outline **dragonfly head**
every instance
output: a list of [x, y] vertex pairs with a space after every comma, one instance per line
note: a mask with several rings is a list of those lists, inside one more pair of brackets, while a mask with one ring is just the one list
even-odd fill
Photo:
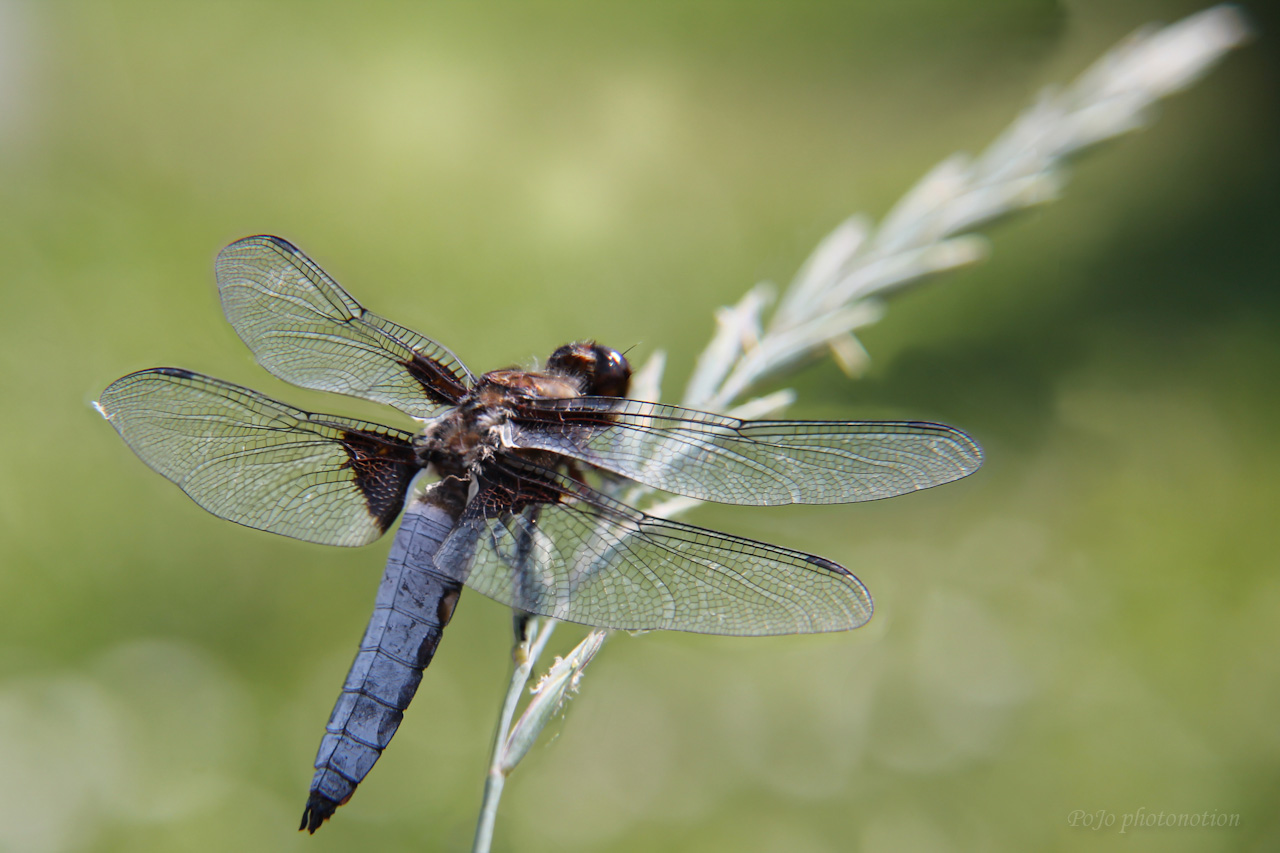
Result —
[[594, 396], [625, 397], [628, 391], [631, 374], [630, 365], [622, 352], [590, 341], [564, 345], [556, 350], [548, 359], [546, 366], [547, 371], [580, 379], [583, 396]]

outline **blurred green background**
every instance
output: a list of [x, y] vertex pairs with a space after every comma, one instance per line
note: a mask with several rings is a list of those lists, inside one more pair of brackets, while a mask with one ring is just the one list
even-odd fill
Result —
[[[509, 654], [510, 612], [467, 594], [396, 740], [352, 801], [313, 838], [296, 833], [318, 738], [366, 620], [389, 541], [354, 551], [307, 545], [234, 526], [205, 514], [129, 452], [89, 403], [115, 377], [152, 365], [182, 366], [248, 385], [301, 406], [407, 425], [391, 410], [288, 388], [260, 370], [220, 315], [210, 262], [222, 244], [264, 230], [297, 242], [373, 310], [441, 340], [476, 370], [534, 363], [561, 342], [593, 336], [644, 361], [656, 348], [670, 353], [665, 399], [674, 400], [712, 329], [712, 312], [760, 279], [786, 281], [825, 232], [858, 209], [879, 216], [927, 169], [954, 150], [980, 150], [1046, 83], [1065, 82], [1136, 26], [1202, 9], [1193, 2], [757, 3], [551, 4], [0, 2], [0, 448], [0, 851], [430, 850], [468, 847]], [[990, 261], [902, 296], [864, 337], [873, 367], [856, 382], [824, 362], [795, 375], [796, 416], [932, 418], [967, 428], [989, 453], [980, 474], [950, 487], [875, 505], [784, 509], [699, 508], [688, 520], [825, 555], [852, 567], [877, 595], [877, 618], [852, 635], [753, 640], [658, 634], [616, 637], [597, 660], [555, 736], [516, 771], [503, 804], [495, 849], [542, 851], [1262, 850], [1280, 848], [1280, 507], [1277, 73], [1273, 18], [1257, 5], [1258, 40], [1160, 110], [1153, 125], [1077, 163], [1064, 200], [994, 229]], [[1135, 810], [1239, 814], [1237, 828], [1119, 831], [1120, 816]], [[1101, 832], [1069, 825], [1076, 810], [1117, 815]], [[582, 631], [566, 625], [557, 638], [562, 652]]]

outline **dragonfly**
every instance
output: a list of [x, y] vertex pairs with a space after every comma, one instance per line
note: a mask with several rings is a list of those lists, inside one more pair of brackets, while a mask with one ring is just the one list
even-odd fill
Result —
[[253, 528], [323, 545], [362, 546], [379, 538], [400, 519], [366, 630], [325, 729], [300, 827], [313, 833], [347, 801], [389, 744], [438, 646], [464, 585], [525, 614], [625, 631], [667, 630], [752, 636], [845, 631], [865, 624], [873, 613], [872, 597], [853, 572], [830, 559], [646, 514], [613, 496], [630, 483], [705, 501], [744, 505], [841, 504], [892, 497], [957, 480], [979, 469], [983, 451], [965, 432], [943, 424], [909, 421], [740, 420], [733, 417], [627, 398], [632, 369], [622, 353], [588, 339], [558, 347], [539, 370], [507, 368], [476, 375], [443, 345], [368, 311], [298, 248], [282, 238], [259, 234], [232, 243], [219, 253], [214, 268], [225, 316], [261, 366], [287, 383], [387, 404], [418, 422], [414, 431], [296, 408], [248, 389], [185, 369], [161, 367], [125, 375], [103, 391], [95, 406], [139, 457], [213, 515]]

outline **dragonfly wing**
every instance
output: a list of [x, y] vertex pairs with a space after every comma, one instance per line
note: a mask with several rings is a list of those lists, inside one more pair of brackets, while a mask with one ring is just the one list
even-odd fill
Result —
[[214, 264], [225, 316], [262, 366], [281, 379], [303, 387], [339, 393], [389, 404], [412, 416], [427, 419], [444, 407], [457, 403], [472, 382], [471, 374], [451, 352], [436, 342], [366, 310], [304, 253], [282, 238], [264, 235], [243, 238], [222, 250]]
[[945, 425], [921, 422], [747, 421], [678, 407], [616, 398], [580, 398], [563, 401], [536, 401], [520, 407], [510, 430], [512, 446], [553, 451], [662, 490], [708, 501], [743, 505], [830, 504], [881, 499], [935, 486], [967, 476], [982, 464], [982, 450], [966, 433]]
[[419, 469], [409, 433], [360, 421], [305, 412], [241, 387], [182, 369], [162, 368], [133, 373], [114, 382], [101, 394], [97, 407], [139, 457], [160, 474], [174, 482], [198, 504], [217, 516], [254, 528], [322, 544], [354, 546], [372, 542], [389, 528], [402, 508], [409, 482]]

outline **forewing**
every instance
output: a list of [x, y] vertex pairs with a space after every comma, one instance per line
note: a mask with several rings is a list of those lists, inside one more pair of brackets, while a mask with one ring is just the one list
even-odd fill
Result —
[[281, 379], [303, 387], [339, 393], [389, 404], [412, 416], [430, 418], [440, 407], [456, 403], [472, 381], [469, 371], [452, 353], [436, 342], [365, 310], [315, 263], [285, 239], [264, 235], [241, 239], [223, 249], [216, 260], [216, 273], [225, 316], [262, 366]]
[[96, 405], [143, 462], [176, 484], [198, 504], [217, 516], [254, 528], [322, 544], [352, 546], [367, 544], [385, 532], [401, 510], [407, 488], [418, 467], [408, 433], [360, 421], [307, 413], [235, 385], [180, 369], [162, 368], [133, 373], [116, 381], [104, 391]]
[[823, 558], [646, 515], [563, 476], [543, 470], [489, 468], [479, 489], [441, 551], [440, 560], [472, 563], [466, 583], [481, 593], [519, 609], [562, 620], [625, 630], [665, 629], [728, 635], [764, 635], [848, 630], [864, 624], [872, 614], [872, 601], [864, 585], [844, 567]]
[[708, 501], [745, 505], [828, 504], [882, 499], [950, 482], [974, 472], [982, 464], [982, 449], [964, 432], [941, 424], [918, 422], [745, 421], [704, 412], [633, 400], [606, 398], [581, 398], [559, 401], [534, 401], [519, 408], [509, 438], [514, 447], [550, 450], [662, 490]]

